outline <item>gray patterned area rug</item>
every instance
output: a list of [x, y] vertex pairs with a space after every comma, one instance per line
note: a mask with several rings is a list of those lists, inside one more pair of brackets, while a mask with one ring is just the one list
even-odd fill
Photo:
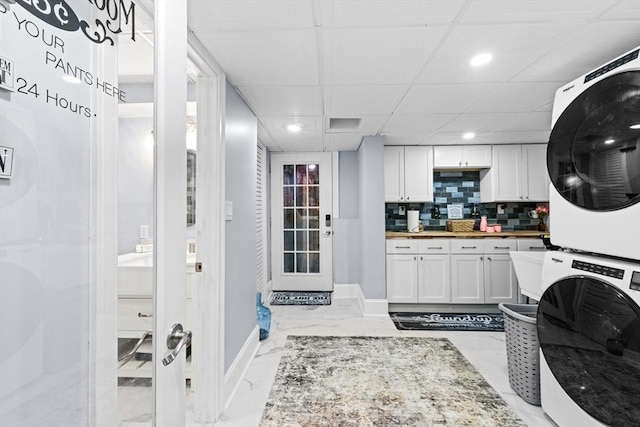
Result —
[[286, 341], [276, 378], [263, 414], [260, 426], [431, 426], [493, 426], [498, 427], [525, 426], [524, 422], [512, 411], [498, 394], [470, 364], [448, 339], [409, 337], [343, 337], [289, 336]]
[[270, 303], [272, 305], [331, 305], [331, 292], [313, 291], [274, 291]]

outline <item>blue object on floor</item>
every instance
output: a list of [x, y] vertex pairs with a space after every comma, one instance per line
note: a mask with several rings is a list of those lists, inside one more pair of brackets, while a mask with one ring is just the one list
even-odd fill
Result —
[[271, 316], [271, 310], [267, 307], [263, 305], [261, 292], [258, 292], [256, 298], [256, 313], [257, 321], [259, 328], [259, 337], [260, 341], [268, 338], [270, 330]]

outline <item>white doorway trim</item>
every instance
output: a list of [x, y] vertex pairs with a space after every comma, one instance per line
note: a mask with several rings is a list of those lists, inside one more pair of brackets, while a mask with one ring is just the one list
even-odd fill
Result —
[[196, 37], [189, 33], [188, 58], [200, 71], [197, 81], [197, 163], [196, 224], [197, 260], [203, 264], [203, 272], [199, 274], [194, 295], [195, 307], [194, 343], [192, 347], [194, 366], [194, 421], [198, 423], [214, 423], [224, 411], [225, 399], [224, 385], [225, 299], [225, 202], [225, 154], [224, 139], [226, 76]]

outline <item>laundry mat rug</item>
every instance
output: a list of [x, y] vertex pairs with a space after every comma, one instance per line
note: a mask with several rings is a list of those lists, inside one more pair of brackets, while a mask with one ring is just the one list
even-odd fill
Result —
[[307, 426], [525, 426], [524, 422], [512, 411], [497, 393], [447, 339], [409, 337], [341, 337], [289, 336], [286, 341], [274, 383], [260, 423], [261, 427]]
[[388, 314], [398, 330], [431, 330], [476, 331], [504, 331], [504, 319], [502, 313], [475, 313], [470, 314], [450, 313], [423, 313], [396, 312]]
[[331, 305], [331, 292], [303, 292], [281, 291], [274, 291], [272, 295], [271, 305]]

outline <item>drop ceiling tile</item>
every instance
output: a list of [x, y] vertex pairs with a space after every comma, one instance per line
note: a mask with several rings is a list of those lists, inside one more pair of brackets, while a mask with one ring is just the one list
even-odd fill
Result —
[[401, 28], [334, 30], [325, 30], [323, 34], [324, 58], [324, 73], [325, 83], [329, 85], [382, 85], [405, 84], [412, 82], [428, 57], [438, 44], [446, 31], [446, 27], [430, 27], [426, 28]]
[[188, 1], [188, 20], [190, 29], [196, 32], [209, 32], [217, 30], [251, 30], [273, 28], [293, 28], [310, 27], [314, 26], [312, 0], [282, 0], [278, 1], [248, 0], [239, 1], [235, 0], [218, 0], [214, 1]]
[[[330, 117], [325, 117], [325, 130], [327, 134], [332, 133], [357, 133], [362, 135], [367, 134], [367, 135], [376, 134], [381, 128], [388, 117], [388, 115], [362, 115], [359, 117], [361, 120], [357, 128], [353, 129], [330, 129], [329, 127]], [[339, 118], [354, 118], [352, 117], [336, 117]]]
[[457, 113], [465, 111], [472, 105], [499, 87], [495, 84], [456, 84], [452, 85], [444, 84], [440, 85], [416, 85], [411, 88], [396, 110], [396, 114], [434, 114]]
[[357, 117], [360, 115], [370, 115], [389, 114], [398, 103], [409, 87], [405, 85], [397, 86], [325, 86], [325, 110], [327, 115], [331, 117]]
[[488, 143], [495, 144], [531, 143], [547, 143], [549, 139], [550, 131], [530, 131], [526, 132], [506, 131], [500, 131], [498, 132], [494, 132], [488, 135], [487, 138]]
[[[272, 136], [277, 133], [306, 134], [314, 134], [322, 131], [322, 116], [294, 116], [286, 117], [282, 116], [274, 117], [260, 116], [259, 119], [262, 124], [265, 128]], [[287, 127], [291, 123], [299, 124], [301, 128], [300, 132], [296, 133], [288, 132]]]
[[327, 134], [324, 138], [326, 151], [356, 151], [359, 149], [362, 139], [362, 135], [352, 134]]
[[583, 26], [581, 30], [558, 42], [554, 43], [546, 54], [513, 79], [515, 81], [563, 81], [568, 82], [591, 71], [634, 48], [639, 45], [640, 22], [597, 22]]
[[218, 62], [235, 86], [265, 85], [270, 86], [280, 86], [319, 85], [317, 45], [315, 30], [284, 30], [265, 32], [261, 31], [253, 32], [226, 32], [208, 33], [199, 35], [200, 40]]
[[287, 115], [291, 114], [298, 115], [322, 115], [323, 111], [322, 103], [322, 90], [320, 86], [282, 86], [276, 87], [256, 86], [238, 87], [238, 89], [244, 98], [257, 115]]
[[322, 1], [322, 24], [326, 27], [399, 26], [423, 26], [429, 24], [449, 24], [454, 20], [465, 2], [461, 0], [432, 0], [428, 1], [418, 0], [369, 0], [365, 1], [341, 0], [337, 1]]
[[547, 131], [551, 129], [551, 112], [530, 112], [526, 113], [515, 121], [503, 127], [499, 128], [499, 131]]
[[605, 13], [601, 15], [599, 19], [604, 20], [632, 20], [640, 23], [640, 3], [636, 0], [628, 0], [626, 1], [621, 1], [619, 2]]
[[565, 83], [560, 82], [512, 83], [507, 83], [502, 85], [490, 94], [467, 110], [466, 113], [512, 112], [528, 112], [544, 106], [553, 101], [555, 96], [555, 91]]
[[409, 132], [384, 132], [384, 145], [421, 145], [427, 138], [428, 134], [423, 133]]
[[442, 127], [447, 123], [456, 117], [456, 115], [449, 114], [435, 115], [417, 115], [393, 114], [384, 126], [383, 133], [387, 134], [400, 133], [421, 133], [425, 136], [436, 131]]
[[299, 133], [294, 134], [292, 133], [279, 133], [271, 135], [276, 142], [281, 149], [285, 151], [298, 151], [320, 152], [324, 151], [323, 138], [321, 134], [317, 133], [311, 133], [307, 134]]
[[[549, 50], [549, 46], [554, 44], [559, 38], [576, 28], [577, 24], [531, 24], [517, 25], [498, 24], [494, 25], [467, 25], [455, 27], [439, 51], [431, 60], [418, 79], [418, 84], [443, 83], [463, 83], [504, 82], [521, 72], [531, 63]], [[493, 61], [482, 67], [473, 67], [468, 63], [472, 57], [483, 52], [492, 53]], [[558, 80], [550, 76], [546, 79]]]
[[477, 132], [490, 132], [505, 126], [522, 116], [522, 113], [508, 113], [486, 114], [465, 114], [460, 115], [443, 126], [440, 130], [446, 132]]
[[474, 144], [481, 144], [486, 143], [486, 135], [479, 134], [472, 140], [466, 140], [462, 137], [462, 133], [458, 132], [446, 132], [440, 131], [431, 135], [424, 140], [424, 145], [465, 145], [473, 143]]
[[485, 0], [481, 1], [472, 1], [459, 22], [468, 23], [496, 23], [539, 22], [584, 22], [595, 18], [614, 5], [617, 0], [591, 0], [585, 1], [579, 0], [545, 1], [535, 0], [517, 1], [517, 7], [505, 6], [505, 0]]

